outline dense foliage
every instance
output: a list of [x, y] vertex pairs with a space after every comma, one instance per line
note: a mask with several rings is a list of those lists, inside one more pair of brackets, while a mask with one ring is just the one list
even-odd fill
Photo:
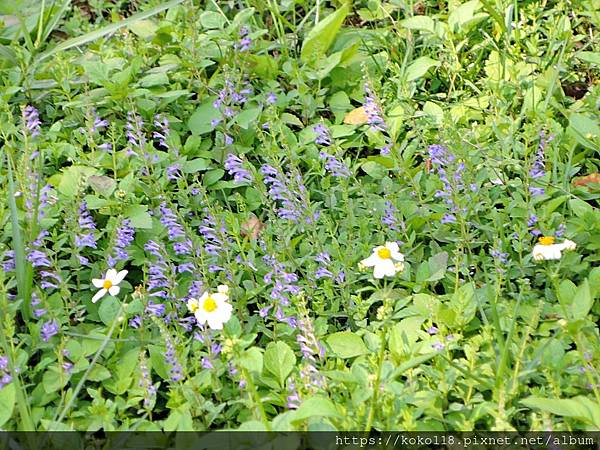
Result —
[[599, 1], [447, 1], [361, 0], [353, 2], [308, 0], [172, 1], [41, 1], [2, 2], [4, 27], [0, 29], [0, 188], [7, 201], [0, 204], [0, 428], [11, 430], [199, 430], [232, 428], [267, 430], [588, 430], [600, 428], [600, 210], [600, 174]]

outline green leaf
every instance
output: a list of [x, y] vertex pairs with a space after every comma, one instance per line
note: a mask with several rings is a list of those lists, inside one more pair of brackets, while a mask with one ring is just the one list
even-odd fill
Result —
[[223, 169], [214, 169], [205, 173], [203, 177], [203, 182], [206, 186], [210, 186], [214, 184], [221, 179], [224, 174], [225, 173]]
[[408, 18], [401, 21], [399, 23], [401, 27], [414, 30], [421, 30], [430, 32], [434, 33], [435, 23], [430, 17], [426, 16], [415, 16]]
[[264, 356], [264, 366], [267, 371], [274, 375], [279, 382], [280, 386], [284, 386], [286, 379], [293, 369], [296, 363], [296, 358], [292, 350], [286, 343], [280, 341], [278, 342], [272, 342], [268, 344]]
[[304, 41], [301, 51], [301, 59], [304, 64], [312, 64], [319, 62], [333, 42], [345, 19], [349, 11], [348, 5], [345, 5], [318, 23], [315, 27], [311, 29]]
[[236, 117], [236, 122], [242, 129], [246, 129], [250, 128], [250, 126], [255, 124], [256, 120], [260, 114], [261, 109], [257, 107], [253, 107], [255, 108], [250, 108], [243, 111]]
[[114, 191], [116, 189], [117, 183], [115, 179], [106, 176], [100, 175], [90, 175], [87, 180], [90, 186], [99, 194], [105, 197], [109, 197]]
[[597, 66], [600, 67], [600, 52], [595, 52], [583, 51], [576, 54], [576, 57], [581, 60]]
[[423, 56], [418, 58], [411, 63], [406, 70], [405, 77], [406, 81], [412, 81], [422, 77], [433, 67], [439, 65], [438, 61], [426, 56]]
[[149, 229], [152, 228], [152, 219], [150, 215], [147, 211], [148, 206], [144, 205], [130, 205], [124, 210], [124, 214], [131, 222], [131, 226], [135, 228]]
[[600, 405], [592, 400], [582, 396], [578, 396], [571, 399], [562, 399], [544, 398], [532, 396], [522, 400], [520, 403], [530, 408], [539, 409], [556, 415], [576, 418], [596, 427], [600, 427]]
[[370, 176], [378, 180], [386, 176], [388, 171], [384, 166], [374, 161], [365, 161], [361, 166], [362, 170], [366, 172]]
[[149, 40], [151, 38], [157, 33], [158, 27], [153, 21], [149, 20], [140, 20], [133, 23], [128, 26], [128, 27], [135, 35], [143, 39]]
[[182, 170], [185, 173], [193, 173], [206, 170], [210, 167], [210, 161], [200, 158], [195, 159], [191, 160], [184, 163]]
[[571, 308], [572, 313], [574, 320], [584, 319], [587, 315], [591, 309], [593, 304], [593, 299], [589, 283], [587, 277], [576, 291], [574, 297]]
[[12, 416], [16, 401], [16, 393], [14, 383], [10, 383], [1, 389], [0, 390], [0, 427], [2, 427]]
[[98, 312], [99, 316], [101, 320], [105, 325], [109, 326], [117, 316], [119, 312], [121, 304], [120, 304], [119, 300], [114, 297], [108, 295], [99, 300], [101, 303]]
[[199, 19], [202, 26], [207, 29], [220, 29], [224, 27], [228, 19], [221, 13], [213, 11], [206, 11], [201, 14]]
[[188, 120], [188, 126], [193, 135], [199, 135], [209, 133], [214, 129], [210, 122], [214, 119], [221, 119], [221, 112], [213, 106], [213, 99], [210, 100], [200, 105]]
[[52, 367], [43, 374], [42, 381], [42, 385], [45, 392], [49, 394], [56, 392], [62, 389], [67, 383], [69, 379], [68, 374], [60, 374], [57, 367]]
[[80, 189], [84, 188], [89, 177], [97, 173], [97, 169], [85, 166], [70, 166], [63, 171], [61, 175], [58, 187], [58, 191], [67, 197], [72, 198], [76, 197]]
[[299, 421], [315, 417], [322, 417], [343, 418], [342, 414], [337, 409], [330, 399], [319, 396], [314, 396], [307, 399], [302, 403], [296, 412], [293, 421]]
[[573, 198], [568, 201], [569, 206], [573, 212], [577, 217], [582, 217], [589, 213], [593, 212], [594, 208], [588, 203], [578, 198]]
[[451, 12], [448, 18], [448, 24], [450, 28], [454, 31], [459, 31], [461, 29], [475, 18], [475, 12], [482, 6], [479, 0], [471, 0], [461, 5], [455, 9]]
[[369, 352], [361, 337], [349, 331], [347, 332], [337, 332], [327, 337], [326, 341], [336, 356], [343, 359], [351, 358], [365, 354]]
[[598, 145], [595, 141], [600, 137], [600, 125], [598, 125], [597, 118], [584, 114], [578, 113], [571, 113], [569, 116], [569, 123], [568, 132], [575, 137], [576, 140], [582, 145], [587, 148], [598, 149]]
[[249, 371], [254, 372], [259, 374], [262, 373], [263, 367], [263, 354], [259, 348], [255, 347], [250, 347], [252, 348], [246, 350], [242, 355], [240, 359], [240, 365]]
[[443, 279], [447, 270], [448, 256], [448, 252], [440, 252], [433, 256], [428, 259], [429, 277], [424, 281], [435, 281]]
[[89, 373], [88, 378], [90, 381], [94, 381], [99, 382], [105, 380], [110, 379], [112, 376], [111, 372], [106, 368], [100, 364], [96, 364]]

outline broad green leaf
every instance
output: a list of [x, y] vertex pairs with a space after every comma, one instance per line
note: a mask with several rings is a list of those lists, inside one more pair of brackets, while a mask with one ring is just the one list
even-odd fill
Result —
[[207, 159], [197, 158], [184, 163], [182, 170], [185, 173], [193, 173], [206, 170], [210, 167], [210, 163]]
[[0, 427], [2, 427], [12, 416], [16, 401], [16, 394], [15, 387], [14, 383], [9, 383], [3, 387], [0, 391]]
[[103, 323], [108, 326], [112, 324], [113, 320], [116, 318], [121, 306], [120, 302], [117, 298], [107, 295], [99, 300], [100, 304], [98, 311], [98, 314]]
[[264, 356], [264, 366], [266, 370], [275, 376], [281, 386], [284, 386], [285, 381], [295, 366], [296, 358], [292, 350], [286, 343], [280, 341], [278, 342], [272, 342], [268, 344]]
[[337, 409], [330, 399], [319, 396], [314, 396], [306, 399], [297, 410], [293, 421], [299, 421], [315, 417], [324, 417], [343, 418], [342, 414]]
[[576, 57], [581, 60], [597, 66], [600, 67], [600, 52], [595, 52], [583, 51], [576, 54]]
[[240, 359], [240, 365], [249, 371], [254, 372], [258, 374], [262, 373], [263, 367], [263, 353], [259, 348], [255, 347], [251, 347], [245, 351], [242, 355]]
[[70, 166], [63, 171], [61, 175], [58, 187], [59, 192], [69, 198], [73, 198], [77, 195], [79, 191], [84, 189], [87, 183], [87, 178], [97, 173], [97, 169], [85, 166]]
[[396, 357], [401, 358], [405, 355], [411, 353], [412, 348], [418, 338], [418, 334], [424, 320], [422, 317], [416, 316], [403, 319], [400, 322], [393, 326], [389, 334], [389, 341], [388, 345], [390, 350]]
[[239, 113], [236, 119], [237, 124], [243, 129], [247, 129], [254, 125], [256, 120], [260, 116], [261, 109], [257, 107], [249, 108]]
[[111, 372], [105, 367], [99, 364], [95, 364], [89, 373], [88, 378], [90, 381], [94, 381], [98, 382], [110, 379], [112, 376]]
[[149, 20], [140, 20], [133, 23], [127, 27], [137, 36], [147, 40], [151, 38], [157, 33], [158, 27], [153, 21]]
[[585, 279], [581, 285], [578, 288], [575, 294], [571, 308], [571, 311], [574, 319], [584, 319], [587, 315], [592, 307], [593, 303], [593, 299], [588, 279]]
[[327, 337], [326, 341], [336, 356], [343, 359], [356, 357], [365, 354], [369, 352], [361, 337], [351, 332], [337, 332]]
[[388, 171], [384, 166], [374, 161], [366, 161], [360, 166], [369, 176], [378, 180], [386, 176]]
[[569, 116], [569, 123], [568, 132], [573, 135], [580, 144], [587, 148], [598, 149], [597, 139], [600, 137], [600, 126], [598, 123], [597, 118], [581, 113], [571, 113]]
[[304, 41], [301, 51], [301, 60], [306, 64], [319, 62], [333, 42], [349, 11], [348, 5], [345, 5], [322, 20], [315, 27], [311, 29]]
[[579, 396], [569, 399], [544, 398], [532, 396], [520, 401], [520, 403], [530, 408], [538, 409], [542, 411], [551, 413], [556, 415], [576, 418], [596, 427], [600, 427], [600, 405], [592, 400], [583, 396]]
[[225, 172], [223, 169], [214, 169], [205, 173], [202, 180], [205, 185], [205, 186], [209, 186], [213, 185], [222, 178]]
[[471, 0], [461, 5], [455, 9], [451, 12], [448, 18], [448, 24], [453, 31], [458, 31], [471, 21], [473, 20], [476, 11], [481, 8], [481, 4], [479, 0]]
[[444, 278], [447, 269], [448, 257], [448, 252], [440, 252], [433, 256], [428, 259], [429, 276], [425, 281], [436, 281]]
[[213, 99], [210, 100], [200, 105], [188, 120], [188, 126], [193, 135], [198, 135], [205, 134], [214, 130], [210, 122], [214, 119], [221, 119], [221, 112], [213, 106]]
[[87, 180], [89, 185], [99, 194], [105, 197], [109, 197], [114, 191], [116, 189], [117, 183], [115, 179], [106, 176], [100, 175], [90, 175]]
[[207, 29], [220, 29], [224, 27], [228, 19], [221, 13], [214, 11], [204, 11], [200, 16], [200, 22], [203, 27]]
[[439, 65], [439, 62], [427, 56], [423, 56], [418, 58], [411, 63], [406, 70], [405, 77], [406, 81], [413, 81], [424, 76], [432, 67]]
[[152, 219], [147, 210], [148, 207], [145, 205], [130, 205], [124, 210], [124, 214], [126, 218], [130, 219], [132, 227], [136, 228], [140, 228], [147, 229], [152, 228]]
[[588, 213], [593, 213], [594, 209], [590, 204], [585, 201], [578, 198], [573, 198], [568, 201], [569, 206], [573, 212], [577, 217], [582, 217]]
[[421, 30], [430, 32], [434, 33], [435, 23], [430, 17], [417, 15], [400, 21], [399, 23], [401, 27], [414, 30]]
[[54, 366], [45, 372], [42, 378], [42, 384], [43, 388], [46, 393], [51, 393], [56, 392], [62, 389], [67, 383], [69, 379], [69, 374], [59, 373], [58, 367]]

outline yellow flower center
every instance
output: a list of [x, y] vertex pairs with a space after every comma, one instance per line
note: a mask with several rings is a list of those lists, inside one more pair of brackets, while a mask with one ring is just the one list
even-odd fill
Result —
[[112, 281], [108, 280], [105, 280], [103, 284], [103, 288], [109, 290], [113, 285]]
[[209, 313], [215, 311], [217, 308], [217, 304], [215, 300], [210, 296], [208, 296], [204, 302], [203, 307], [205, 311]]
[[539, 243], [542, 245], [546, 246], [553, 245], [555, 241], [555, 237], [551, 236], [543, 236], [539, 238]]
[[191, 303], [190, 302], [189, 308], [192, 313], [194, 313], [199, 309], [199, 305], [195, 302]]
[[391, 252], [388, 248], [384, 247], [385, 248], [380, 248], [377, 252], [378, 256], [382, 259], [387, 259], [391, 258]]

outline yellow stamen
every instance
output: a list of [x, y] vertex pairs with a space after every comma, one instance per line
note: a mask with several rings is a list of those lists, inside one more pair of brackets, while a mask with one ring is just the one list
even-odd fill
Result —
[[555, 241], [555, 237], [551, 236], [543, 236], [539, 238], [539, 243], [542, 245], [546, 246], [553, 245]]
[[113, 285], [112, 281], [108, 280], [105, 280], [103, 284], [103, 288], [109, 290]]
[[199, 303], [194, 302], [190, 304], [189, 307], [190, 312], [194, 313], [200, 308], [198, 304]]
[[203, 307], [205, 311], [209, 313], [214, 311], [217, 309], [217, 305], [214, 299], [210, 296], [209, 295], [204, 302]]
[[378, 256], [382, 259], [387, 259], [391, 258], [391, 252], [388, 248], [384, 247], [377, 250], [377, 252]]

